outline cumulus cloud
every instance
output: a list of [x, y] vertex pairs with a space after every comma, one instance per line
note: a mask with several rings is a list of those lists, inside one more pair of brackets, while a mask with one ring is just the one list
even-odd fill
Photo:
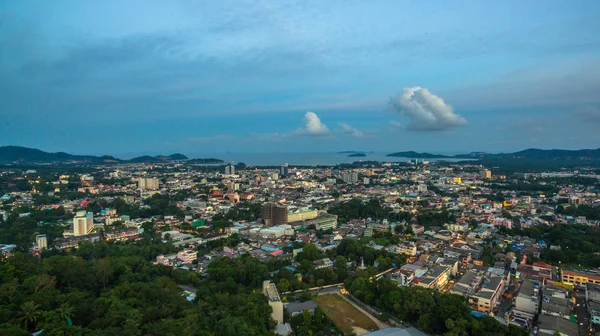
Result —
[[364, 137], [365, 135], [363, 132], [345, 123], [340, 123], [339, 126], [339, 132], [352, 135], [352, 136], [359, 137]]
[[309, 111], [305, 113], [304, 119], [304, 123], [305, 123], [304, 127], [300, 128], [294, 133], [299, 135], [320, 136], [326, 136], [331, 134], [331, 132], [327, 126], [323, 124], [317, 114]]
[[466, 119], [456, 114], [451, 106], [445, 103], [443, 99], [431, 93], [426, 88], [416, 87], [405, 88], [402, 93], [397, 96], [390, 99], [390, 104], [394, 110], [402, 116], [410, 118], [410, 122], [406, 126], [407, 130], [424, 131], [440, 131], [466, 125], [467, 123]]

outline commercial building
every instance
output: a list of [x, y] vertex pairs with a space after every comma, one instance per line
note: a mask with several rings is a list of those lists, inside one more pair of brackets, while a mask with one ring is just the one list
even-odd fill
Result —
[[316, 218], [303, 221], [303, 227], [307, 227], [313, 225], [314, 225], [316, 230], [321, 230], [336, 229], [338, 222], [338, 216], [336, 215], [330, 214], [325, 211], [319, 211]]
[[353, 184], [358, 182], [359, 181], [358, 177], [358, 173], [350, 171], [344, 171], [342, 175], [342, 180], [346, 183], [348, 183]]
[[283, 317], [284, 309], [283, 304], [281, 300], [277, 289], [274, 283], [268, 280], [263, 281], [263, 294], [267, 297], [269, 306], [271, 306], [272, 310], [272, 318], [277, 324], [281, 324], [285, 321]]
[[588, 283], [596, 284], [600, 284], [600, 275], [593, 273], [582, 272], [576, 271], [572, 271], [562, 270], [561, 279], [563, 283], [567, 283], [573, 285], [577, 284], [580, 285], [584, 285]]
[[284, 163], [280, 168], [280, 175], [283, 177], [287, 177], [289, 173], [289, 170], [288, 163]]
[[270, 226], [274, 226], [284, 224], [288, 224], [288, 210], [287, 206], [275, 203], [264, 203], [261, 208], [261, 214], [265, 225]]
[[227, 164], [224, 169], [224, 174], [227, 175], [235, 175], [235, 167], [234, 165], [230, 163], [231, 164]]
[[47, 247], [47, 238], [45, 234], [41, 234], [36, 236], [36, 244], [38, 249], [46, 249]]
[[158, 178], [148, 178], [140, 177], [138, 180], [138, 189], [145, 190], [158, 190], [159, 188], [159, 182]]
[[78, 236], [87, 235], [93, 228], [93, 213], [84, 211], [78, 211], [75, 216], [73, 220], [73, 228], [74, 236]]
[[299, 209], [293, 210], [288, 212], [288, 222], [292, 222], [308, 220], [312, 219], [317, 218], [319, 213], [317, 209], [307, 208], [301, 208], [303, 209]]
[[597, 325], [600, 325], [600, 285], [592, 284], [587, 284], [586, 289], [586, 299], [587, 303], [588, 311], [590, 315], [590, 322]]
[[490, 179], [492, 176], [492, 174], [490, 170], [488, 169], [482, 169], [480, 172], [480, 178], [483, 179]]

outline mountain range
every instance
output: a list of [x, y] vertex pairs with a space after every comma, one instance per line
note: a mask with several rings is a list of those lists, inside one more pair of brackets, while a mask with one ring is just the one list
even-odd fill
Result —
[[397, 152], [385, 155], [389, 157], [397, 157], [421, 159], [441, 159], [445, 158], [454, 159], [517, 159], [544, 160], [600, 160], [600, 149], [563, 150], [559, 149], [552, 149], [548, 150], [532, 148], [511, 153], [498, 153], [472, 152], [467, 154], [449, 155], [445, 155], [425, 153], [420, 153], [412, 151]]
[[206, 159], [194, 159], [190, 160], [187, 156], [177, 153], [166, 156], [162, 155], [154, 156], [142, 156], [133, 158], [129, 160], [123, 160], [108, 155], [102, 156], [80, 155], [75, 155], [62, 152], [50, 153], [38, 149], [16, 146], [0, 146], [0, 163], [83, 163], [98, 164], [121, 163], [159, 163], [177, 161], [184, 161], [193, 163], [214, 164], [219, 164], [225, 162], [219, 159], [210, 158]]

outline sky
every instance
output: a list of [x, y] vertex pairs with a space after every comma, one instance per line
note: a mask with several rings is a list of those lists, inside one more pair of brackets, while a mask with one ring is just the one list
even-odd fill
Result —
[[0, 145], [15, 145], [80, 154], [187, 153], [216, 153], [323, 152], [347, 150], [389, 152], [409, 150], [448, 153], [477, 151], [505, 152], [531, 148], [600, 148], [600, 1], [478, 0], [302, 1], [146, 1], [31, 1], [23, 0], [0, 2]]

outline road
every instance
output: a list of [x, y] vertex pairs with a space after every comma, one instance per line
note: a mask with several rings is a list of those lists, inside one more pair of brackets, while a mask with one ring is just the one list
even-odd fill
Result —
[[346, 301], [357, 309], [362, 313], [368, 317], [375, 323], [376, 323], [379, 329], [383, 329], [390, 328], [390, 325], [387, 324], [381, 321], [365, 310], [354, 302], [344, 295], [337, 294], [339, 295]]
[[585, 300], [585, 290], [579, 289], [574, 289], [574, 291], [576, 302], [575, 311], [577, 315], [577, 323], [579, 331], [579, 335], [590, 335], [588, 327], [588, 322], [589, 316], [586, 305]]

